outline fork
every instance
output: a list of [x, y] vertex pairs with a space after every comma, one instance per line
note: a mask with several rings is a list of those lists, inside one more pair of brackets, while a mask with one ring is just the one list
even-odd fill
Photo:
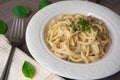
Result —
[[23, 33], [23, 19], [19, 18], [14, 18], [11, 30], [10, 39], [9, 40], [11, 44], [12, 48], [11, 46], [11, 50], [9, 56], [7, 60], [7, 64], [6, 62], [5, 67], [4, 69], [0, 80], [7, 80], [11, 65], [13, 56], [14, 56], [14, 52], [17, 46], [20, 45], [24, 36]]

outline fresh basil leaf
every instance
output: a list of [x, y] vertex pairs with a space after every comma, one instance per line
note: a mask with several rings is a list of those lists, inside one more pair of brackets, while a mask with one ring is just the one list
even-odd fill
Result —
[[32, 79], [35, 74], [35, 69], [33, 65], [27, 61], [24, 61], [24, 63], [22, 67], [22, 71], [25, 77], [30, 78]]
[[7, 30], [8, 28], [6, 24], [1, 20], [0, 21], [0, 34], [4, 34]]
[[30, 11], [27, 7], [20, 5], [16, 6], [13, 8], [13, 14], [18, 17], [21, 18], [25, 18], [29, 16], [30, 15]]
[[49, 0], [43, 0], [39, 3], [38, 8], [39, 10], [50, 4]]

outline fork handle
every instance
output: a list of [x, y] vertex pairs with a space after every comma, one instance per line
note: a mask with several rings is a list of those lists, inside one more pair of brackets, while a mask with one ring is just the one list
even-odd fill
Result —
[[5, 66], [0, 80], [7, 80], [10, 69], [12, 61], [12, 60], [14, 53], [16, 45], [15, 47], [14, 44], [11, 48], [10, 54], [9, 54], [6, 65]]

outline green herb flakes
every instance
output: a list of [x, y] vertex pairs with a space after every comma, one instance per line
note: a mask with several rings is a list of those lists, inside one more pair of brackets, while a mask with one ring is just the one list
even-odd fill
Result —
[[96, 28], [98, 26], [93, 26], [88, 23], [87, 20], [83, 19], [85, 18], [80, 18], [80, 19], [77, 23], [78, 26], [77, 27], [73, 25], [75, 24], [71, 23], [69, 26], [70, 28], [71, 26], [73, 30], [72, 31], [72, 32], [81, 31], [79, 30], [86, 32], [90, 32], [91, 27], [92, 28]]
[[73, 28], [72, 32], [76, 32], [77, 30], [77, 28]]
[[73, 27], [74, 26], [74, 22], [72, 22], [69, 26], [69, 27]]

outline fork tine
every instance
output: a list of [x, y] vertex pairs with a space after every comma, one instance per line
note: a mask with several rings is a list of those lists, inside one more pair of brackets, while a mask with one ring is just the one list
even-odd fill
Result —
[[10, 38], [10, 41], [12, 41], [14, 35], [15, 27], [16, 26], [14, 26], [16, 22], [15, 17], [12, 24], [12, 25]]
[[20, 38], [20, 33], [21, 35], [20, 31], [21, 33], [21, 19], [18, 19], [18, 24], [16, 32], [17, 31], [16, 37], [19, 38]]
[[23, 19], [19, 18], [21, 19], [18, 19], [18, 26], [17, 37], [21, 39], [23, 36]]
[[17, 32], [18, 34], [18, 29], [19, 25], [18, 27], [19, 21], [18, 17], [15, 21], [15, 23], [14, 28], [15, 28], [13, 32], [14, 32], [14, 37], [13, 37], [15, 41], [17, 37], [18, 39], [18, 35]]
[[23, 24], [23, 19], [19, 18], [14, 18], [11, 30], [12, 32], [11, 31], [10, 41], [16, 41], [23, 38], [23, 26], [24, 22]]
[[22, 19], [21, 24], [21, 29], [20, 38], [23, 38], [24, 31], [23, 30], [24, 24], [23, 26], [24, 23], [22, 22], [24, 22], [22, 18], [21, 21]]

